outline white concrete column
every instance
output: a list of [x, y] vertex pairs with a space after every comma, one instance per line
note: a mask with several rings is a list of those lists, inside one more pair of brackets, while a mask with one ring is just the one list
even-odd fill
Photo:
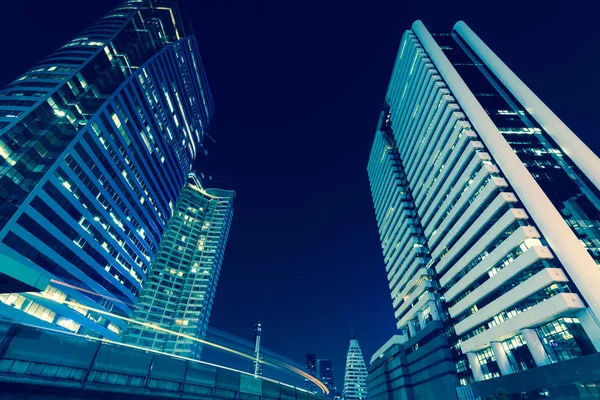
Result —
[[580, 321], [582, 327], [586, 333], [593, 344], [597, 352], [600, 352], [600, 328], [597, 323], [597, 321], [592, 314], [590, 309], [586, 308], [578, 313], [576, 316]]
[[[412, 28], [425, 50], [471, 123], [530, 215], [536, 223], [555, 254], [564, 266], [570, 277], [591, 309], [593, 315], [600, 326], [600, 296], [598, 296], [598, 282], [600, 282], [600, 269], [548, 197], [516, 154], [492, 120], [421, 21], [415, 21]], [[596, 186], [600, 188], [600, 160], [584, 145], [575, 146], [576, 136], [564, 129], [559, 135], [571, 150], [566, 152]], [[455, 29], [492, 70], [499, 79], [509, 79], [516, 84], [508, 89], [518, 97], [518, 92], [524, 93], [526, 87], [508, 75], [509, 70], [504, 68], [497, 62], [492, 62], [493, 54], [464, 24], [458, 23]], [[537, 108], [557, 126], [562, 122], [542, 109]], [[557, 140], [558, 145], [565, 149], [562, 144]], [[533, 99], [529, 96], [527, 102]]]
[[472, 371], [475, 381], [479, 382], [480, 381], [484, 380], [484, 378], [481, 366], [479, 361], [475, 353], [467, 353], [467, 357], [469, 362], [470, 367]]
[[491, 342], [491, 346], [501, 373], [503, 376], [514, 372], [511, 366], [506, 353], [501, 343], [499, 342]]
[[409, 332], [411, 338], [415, 336], [417, 331], [416, 332], [415, 324], [414, 320], [409, 320], [407, 326], [408, 324], [408, 328]]
[[400, 343], [404, 343], [409, 340], [410, 337], [409, 336], [408, 328], [403, 328], [405, 329], [400, 329], [397, 335], [394, 335], [403, 338], [398, 340], [400, 340]]
[[420, 311], [418, 313], [417, 311], [418, 322], [419, 324], [421, 329], [423, 329], [425, 328], [427, 324], [424, 318], [423, 313], [424, 312]]
[[441, 320], [440, 315], [435, 302], [431, 301], [430, 300], [429, 304], [431, 312], [432, 317], [434, 321], [438, 321]]
[[521, 332], [526, 342], [527, 346], [531, 353], [534, 361], [538, 367], [550, 364], [550, 360], [544, 347], [537, 333], [534, 329], [522, 329]]
[[481, 60], [527, 110], [561, 148], [595, 185], [600, 189], [600, 158], [572, 131], [552, 111], [479, 37], [462, 21], [455, 24], [454, 28]]

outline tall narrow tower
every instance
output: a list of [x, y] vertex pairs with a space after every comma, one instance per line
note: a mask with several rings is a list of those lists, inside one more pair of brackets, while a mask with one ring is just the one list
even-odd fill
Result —
[[335, 395], [336, 391], [333, 369], [332, 361], [328, 359], [317, 359], [316, 364], [316, 375], [319, 380], [328, 388], [330, 392], [328, 397], [333, 399]]
[[207, 330], [232, 218], [235, 192], [217, 189], [205, 189], [195, 174], [190, 174], [187, 182], [182, 191], [150, 272], [133, 317], [136, 321], [148, 323], [186, 335], [186, 337], [164, 332], [136, 324], [132, 324], [124, 338], [125, 342], [191, 358], [200, 358], [202, 344], [188, 337], [204, 339]]
[[[316, 355], [308, 352], [305, 356], [305, 362], [304, 367], [305, 367], [304, 371], [312, 376], [317, 377], [317, 360]], [[316, 385], [309, 379], [305, 377], [305, 389], [310, 392], [316, 393], [317, 389]]]
[[[558, 397], [564, 388], [552, 389], [563, 370], [572, 368], [560, 363], [575, 359], [582, 376], [597, 364], [600, 339], [600, 159], [534, 94], [464, 22], [458, 22], [451, 31], [431, 33], [420, 20], [415, 22], [402, 39], [370, 155], [368, 172], [397, 327], [401, 334], [382, 348], [372, 360], [369, 389], [374, 398], [387, 398], [387, 390], [379, 397], [375, 388], [383, 382], [397, 382], [398, 373], [411, 381], [415, 399], [435, 391], [440, 398], [456, 398], [455, 385], [461, 385], [458, 391], [474, 390], [477, 397], [495, 396], [498, 387], [511, 396], [534, 390]], [[402, 352], [412, 361], [405, 368], [386, 369], [386, 360]], [[546, 377], [533, 383], [531, 373]], [[544, 366], [544, 372], [530, 372]]]
[[255, 376], [262, 376], [263, 371], [262, 368], [262, 355], [260, 351], [261, 338], [262, 330], [262, 326], [260, 322], [255, 325], [255, 349], [254, 356], [253, 371]]
[[363, 356], [358, 342], [356, 338], [351, 338], [347, 355], [345, 372], [343, 393], [342, 398], [345, 400], [364, 400], [367, 396], [367, 389], [366, 385], [367, 371]]

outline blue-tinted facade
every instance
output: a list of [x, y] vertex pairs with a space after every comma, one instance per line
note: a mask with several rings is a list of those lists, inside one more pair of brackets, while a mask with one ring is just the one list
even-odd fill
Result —
[[205, 339], [230, 229], [233, 213], [234, 191], [204, 188], [195, 174], [191, 174], [180, 195], [175, 212], [161, 241], [160, 249], [154, 260], [143, 291], [133, 315], [136, 321], [147, 323], [184, 335], [183, 336], [156, 330], [140, 324], [131, 324], [123, 342], [199, 360], [203, 344], [189, 338]]
[[0, 253], [50, 276], [51, 284], [41, 295], [52, 299], [26, 294], [1, 295], [0, 313], [24, 322], [57, 326], [74, 332], [118, 338], [127, 324], [77, 305], [83, 305], [126, 316], [130, 315], [184, 183], [199, 150], [214, 108], [195, 40], [186, 27], [177, 0], [131, 0], [125, 2], [0, 92]]
[[334, 376], [333, 367], [332, 361], [328, 359], [317, 359], [316, 364], [316, 371], [317, 377], [329, 390], [328, 398], [333, 399], [337, 392], [335, 384]]
[[[317, 376], [317, 360], [316, 355], [308, 352], [305, 356], [304, 371], [312, 376]], [[316, 385], [309, 379], [305, 377], [305, 389], [312, 393], [316, 393], [317, 391]]]

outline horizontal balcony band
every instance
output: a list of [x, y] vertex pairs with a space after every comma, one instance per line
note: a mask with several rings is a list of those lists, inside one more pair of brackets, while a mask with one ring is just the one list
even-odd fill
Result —
[[461, 335], [479, 325], [483, 323], [487, 320], [543, 289], [554, 283], [561, 282], [568, 282], [568, 279], [562, 269], [558, 268], [547, 268], [540, 271], [533, 276], [491, 302], [468, 317], [455, 325], [456, 334]]
[[[488, 294], [492, 292], [516, 275], [541, 259], [552, 259], [553, 257], [549, 249], [544, 246], [534, 246], [529, 248], [515, 259], [506, 267], [475, 289], [455, 305], [449, 308], [449, 313], [453, 318], [460, 314], [483, 298]], [[470, 285], [488, 271], [484, 271], [478, 275], [475, 273], [469, 276], [465, 276], [460, 282], [462, 287]], [[446, 302], [452, 300], [458, 292], [453, 291], [454, 296], [446, 298]], [[453, 286], [449, 291], [455, 288]]]
[[570, 293], [559, 293], [551, 298], [524, 311], [516, 316], [477, 335], [459, 344], [463, 353], [473, 352], [489, 346], [491, 342], [505, 340], [519, 333], [522, 328], [534, 328], [559, 317], [574, 314], [586, 308], [578, 294]]

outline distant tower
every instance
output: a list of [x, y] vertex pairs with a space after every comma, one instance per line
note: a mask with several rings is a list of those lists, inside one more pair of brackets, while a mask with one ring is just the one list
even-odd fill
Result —
[[[309, 353], [305, 355], [305, 372], [309, 374], [314, 377], [318, 376], [317, 375], [317, 360], [315, 354]], [[313, 381], [312, 381], [305, 377], [305, 389], [310, 392], [317, 393], [317, 388]]]
[[262, 360], [262, 356], [260, 352], [260, 347], [262, 327], [261, 323], [257, 323], [255, 326], [255, 345], [254, 372], [253, 370], [255, 376], [262, 376], [262, 363], [259, 361]]
[[204, 339], [207, 330], [233, 214], [234, 191], [205, 188], [193, 172], [182, 190], [180, 196], [161, 242], [157, 255], [148, 273], [148, 277], [132, 318], [140, 322], [149, 323], [187, 336], [180, 336], [133, 323], [122, 340], [126, 343], [162, 351], [176, 355], [199, 359], [201, 354], [202, 344], [190, 338]]
[[316, 368], [317, 378], [328, 388], [330, 392], [328, 397], [333, 399], [337, 391], [335, 386], [333, 368], [331, 360], [327, 359], [317, 359], [316, 364]]
[[349, 349], [347, 354], [345, 371], [343, 392], [342, 396], [343, 400], [365, 400], [367, 396], [367, 389], [366, 385], [367, 371], [363, 356], [357, 339], [352, 337], [350, 340]]

